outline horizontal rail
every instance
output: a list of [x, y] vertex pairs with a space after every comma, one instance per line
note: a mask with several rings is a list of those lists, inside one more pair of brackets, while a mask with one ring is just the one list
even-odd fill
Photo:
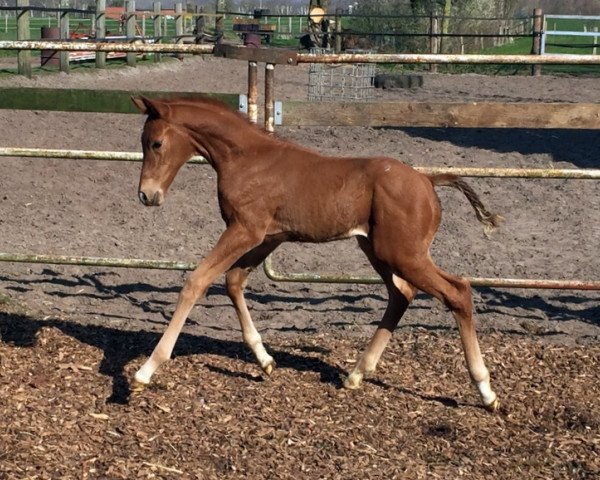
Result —
[[510, 178], [532, 178], [555, 179], [600, 179], [600, 169], [548, 169], [526, 168], [493, 168], [471, 167], [413, 167], [417, 170], [432, 175], [448, 173], [464, 177]]
[[[452, 174], [467, 177], [512, 178], [576, 179], [600, 179], [600, 169], [548, 169], [526, 168], [492, 168], [470, 167], [429, 167], [415, 166], [416, 170], [429, 174]], [[141, 162], [144, 154], [137, 152], [98, 151], [84, 150], [71, 150], [0, 147], [0, 157], [56, 158], [61, 159], [104, 160], [113, 161], [126, 161]], [[203, 156], [195, 156], [187, 163], [200, 164], [209, 164]]]
[[30, 263], [91, 266], [123, 268], [139, 268], [150, 269], [173, 270], [194, 270], [198, 264], [179, 261], [136, 259], [111, 258], [97, 257], [36, 254], [26, 254], [0, 253], [0, 262]]
[[[6, 147], [0, 149], [0, 157], [18, 157], [41, 158], [72, 159], [93, 160], [126, 161], [141, 162], [143, 159], [143, 154], [139, 152], [98, 151], [84, 150], [39, 149], [35, 148], [18, 148]], [[208, 164], [208, 162], [203, 156], [193, 156], [188, 163], [199, 164]]]
[[544, 15], [545, 19], [568, 19], [589, 20], [600, 20], [600, 16], [575, 15], [569, 15], [563, 14], [565, 15], [557, 14], [558, 15], [552, 14], [548, 14]]
[[570, 31], [552, 30], [548, 30], [543, 33], [548, 36], [573, 36], [592, 37], [596, 37], [600, 36], [600, 32], [594, 32]]
[[288, 100], [282, 103], [281, 122], [283, 126], [375, 126], [453, 128], [519, 128], [542, 129], [600, 129], [600, 104], [596, 103], [534, 102], [448, 102], [431, 101], [417, 102], [412, 101], [362, 102], [313, 102]]
[[472, 54], [349, 54], [313, 54], [299, 53], [296, 59], [297, 63], [390, 63], [413, 64], [523, 64], [527, 65], [546, 64], [587, 64], [591, 65], [600, 64], [600, 55], [587, 55], [573, 54], [565, 55], [555, 54], [533, 55], [510, 55], [500, 54], [496, 55]]
[[[465, 277], [473, 287], [518, 288], [581, 290], [600, 291], [600, 281], [560, 280], [528, 279], [498, 278]], [[379, 284], [383, 283], [379, 276], [365, 276], [330, 273], [292, 273], [278, 272], [273, 268], [271, 255], [265, 259], [263, 266], [264, 271], [268, 278], [274, 281], [287, 282], [322, 283], [353, 284]]]
[[[428, 167], [416, 166], [415, 169], [427, 174], [452, 174], [465, 177], [514, 178], [576, 179], [600, 179], [600, 169], [548, 169], [526, 168], [493, 168], [471, 167]], [[137, 152], [98, 151], [84, 150], [72, 150], [0, 147], [0, 157], [54, 158], [63, 159], [101, 160], [116, 161], [126, 161], [141, 162], [144, 154]], [[203, 156], [195, 156], [187, 163], [198, 164], [209, 164]]]
[[152, 53], [177, 53], [208, 54], [212, 53], [214, 49], [214, 45], [198, 44], [182, 44], [130, 43], [104, 42], [55, 41], [20, 40], [22, 41], [0, 41], [0, 50], [44, 50], [69, 51], [123, 52]]
[[239, 95], [223, 93], [133, 90], [95, 89], [78, 89], [23, 87], [0, 87], [0, 109], [11, 109], [57, 111], [67, 111], [101, 113], [140, 114], [139, 110], [131, 100], [131, 96], [141, 96], [158, 99], [177, 98], [183, 98], [196, 99], [209, 97], [222, 101], [235, 110], [239, 108]]
[[[0, 262], [90, 266], [120, 268], [132, 268], [187, 271], [197, 268], [197, 263], [179, 261], [94, 257], [38, 254], [22, 254], [0, 253]], [[473, 287], [520, 288], [557, 289], [600, 291], [600, 281], [594, 281], [529, 279], [466, 277]], [[271, 255], [264, 262], [263, 269], [268, 278], [275, 281], [291, 282], [357, 284], [382, 284], [381, 278], [376, 276], [364, 276], [328, 273], [280, 273], [273, 269]]]
[[[391, 63], [414, 64], [563, 64], [586, 64], [591, 65], [600, 64], [600, 56], [573, 54], [565, 55], [555, 54], [531, 55], [436, 54], [309, 54], [302, 53], [294, 55], [294, 61], [301, 63]], [[154, 53], [175, 53], [206, 54], [213, 53], [214, 45], [190, 44], [161, 44], [94, 42], [79, 42], [22, 40], [20, 41], [0, 41], [0, 50], [41, 50], [74, 51], [119, 52]], [[269, 49], [256, 49], [255, 53], [265, 57], [264, 61], [271, 62], [265, 58], [271, 55], [275, 58], [281, 57], [283, 52], [279, 49], [272, 49], [269, 54]], [[248, 52], [247, 47], [239, 47], [240, 51]]]

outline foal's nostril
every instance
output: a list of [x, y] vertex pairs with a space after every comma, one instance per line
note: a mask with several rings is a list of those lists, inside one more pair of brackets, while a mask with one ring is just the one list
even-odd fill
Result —
[[139, 198], [142, 204], [143, 203], [144, 205], [148, 205], [148, 199], [146, 195], [143, 191], [140, 190], [138, 193]]
[[160, 192], [158, 191], [156, 191], [152, 199], [152, 205], [160, 205]]

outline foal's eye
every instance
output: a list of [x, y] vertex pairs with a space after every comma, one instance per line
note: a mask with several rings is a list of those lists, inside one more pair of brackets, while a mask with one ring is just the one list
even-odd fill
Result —
[[157, 150], [161, 148], [162, 146], [162, 142], [157, 140], [152, 143], [152, 148], [155, 150]]

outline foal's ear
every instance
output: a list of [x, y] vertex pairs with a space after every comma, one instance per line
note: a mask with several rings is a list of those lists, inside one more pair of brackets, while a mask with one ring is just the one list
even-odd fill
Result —
[[148, 112], [147, 106], [146, 106], [145, 102], [145, 98], [140, 96], [140, 97], [131, 96], [130, 98], [134, 104], [142, 114], [147, 114]]
[[146, 114], [150, 116], [158, 118], [160, 117], [164, 118], [168, 116], [170, 110], [169, 106], [165, 103], [160, 101], [150, 99], [146, 97], [142, 96], [136, 97], [132, 96], [131, 99], [135, 106], [139, 109], [142, 114]]

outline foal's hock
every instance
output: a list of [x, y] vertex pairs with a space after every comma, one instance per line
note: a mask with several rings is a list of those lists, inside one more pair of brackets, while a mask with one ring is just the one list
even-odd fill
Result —
[[484, 364], [475, 331], [470, 285], [466, 280], [443, 271], [433, 263], [428, 251], [440, 222], [441, 208], [434, 186], [450, 186], [464, 193], [487, 231], [498, 226], [500, 217], [489, 212], [472, 189], [460, 178], [450, 175], [427, 176], [393, 158], [346, 158], [330, 157], [269, 135], [220, 102], [208, 99], [152, 100], [138, 96], [132, 99], [141, 112], [148, 115], [142, 134], [143, 162], [139, 187], [139, 199], [147, 206], [161, 206], [180, 167], [194, 154], [202, 154], [216, 171], [219, 203], [226, 228], [216, 245], [188, 277], [180, 294], [173, 317], [150, 357], [136, 373], [131, 390], [139, 390], [146, 386], [159, 366], [169, 358], [185, 320], [193, 306], [218, 276], [225, 273], [227, 294], [231, 298], [240, 322], [243, 337], [266, 375], [272, 373], [275, 363], [264, 347], [247, 308], [243, 292], [249, 273], [283, 242], [322, 242], [353, 237], [387, 286], [389, 303], [375, 334], [344, 383], [347, 388], [358, 388], [365, 375], [374, 371], [382, 353], [401, 317], [420, 289], [445, 303], [456, 319], [469, 373], [479, 392], [486, 408], [492, 411], [498, 408], [498, 398], [491, 388], [488, 371]]

